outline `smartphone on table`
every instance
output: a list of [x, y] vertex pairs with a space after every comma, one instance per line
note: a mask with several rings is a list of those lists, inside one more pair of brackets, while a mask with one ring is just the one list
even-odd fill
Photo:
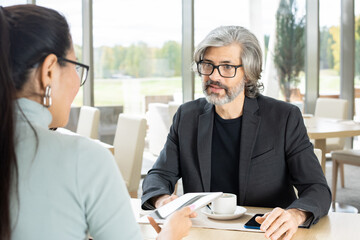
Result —
[[244, 224], [244, 227], [250, 229], [258, 229], [259, 231], [260, 227], [261, 223], [260, 225], [256, 220], [255, 221], [256, 217], [261, 217], [265, 214], [255, 214], [249, 221]]

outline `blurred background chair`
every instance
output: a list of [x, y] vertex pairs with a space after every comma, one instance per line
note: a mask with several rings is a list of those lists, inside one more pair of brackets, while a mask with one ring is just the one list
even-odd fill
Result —
[[[318, 117], [331, 118], [341, 120], [345, 120], [347, 117], [347, 111], [348, 101], [344, 99], [328, 98], [318, 98], [316, 102], [314, 117]], [[330, 160], [331, 156], [330, 152], [337, 150], [343, 150], [345, 146], [345, 138], [326, 138], [326, 158]], [[340, 171], [342, 187], [344, 184], [344, 168], [342, 164], [340, 164]]]
[[[347, 109], [348, 101], [343, 99], [327, 98], [318, 98], [316, 102], [315, 111], [314, 116], [316, 117], [331, 118], [341, 120], [345, 120], [347, 117]], [[329, 138], [327, 139], [326, 140], [326, 153], [329, 153], [334, 150], [340, 150], [344, 148], [345, 144], [345, 138]]]
[[[332, 165], [333, 169], [332, 176], [332, 202], [335, 203], [336, 197], [337, 186], [337, 182], [338, 170], [339, 166], [343, 166], [345, 164], [353, 165], [355, 166], [359, 166], [360, 168], [360, 150], [356, 150], [350, 149], [348, 150], [344, 150], [334, 151], [331, 153], [332, 157]], [[344, 187], [344, 179], [343, 178], [340, 186]], [[345, 176], [341, 176], [342, 178]]]
[[321, 163], [322, 157], [322, 153], [321, 149], [314, 148], [314, 152], [319, 161], [320, 165]]
[[94, 139], [98, 139], [98, 133], [100, 116], [100, 112], [98, 108], [87, 106], [82, 106], [80, 110], [79, 119], [78, 121], [76, 133], [80, 134], [80, 135]]
[[148, 111], [146, 114], [147, 121], [149, 127], [147, 136], [149, 152], [150, 152], [154, 155], [158, 156], [163, 148], [167, 138], [174, 114], [175, 114], [180, 104], [173, 102], [169, 102], [168, 104], [160, 103], [150, 103]]
[[114, 156], [117, 164], [120, 170], [127, 187], [129, 193], [132, 198], [137, 198], [137, 191], [139, 186], [141, 175], [141, 171], [143, 156], [145, 142], [146, 128], [146, 119], [141, 116], [126, 114], [120, 114], [118, 120], [114, 141]]

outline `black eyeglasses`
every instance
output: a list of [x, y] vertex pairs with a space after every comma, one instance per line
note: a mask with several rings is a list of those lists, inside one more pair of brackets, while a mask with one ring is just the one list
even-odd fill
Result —
[[203, 61], [201, 61], [197, 63], [197, 67], [198, 71], [201, 75], [210, 76], [214, 71], [214, 69], [217, 69], [220, 75], [221, 76], [225, 78], [231, 78], [235, 77], [237, 68], [244, 66], [242, 64], [238, 65], [233, 65], [225, 64], [215, 65], [211, 63]]
[[87, 78], [89, 69], [90, 67], [87, 65], [77, 62], [64, 58], [60, 57], [57, 58], [61, 61], [63, 61], [68, 62], [76, 65], [76, 71], [80, 79], [80, 86], [83, 86]]

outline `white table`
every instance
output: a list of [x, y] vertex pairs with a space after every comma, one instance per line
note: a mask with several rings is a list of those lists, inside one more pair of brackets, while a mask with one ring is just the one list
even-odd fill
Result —
[[322, 156], [321, 165], [325, 175], [325, 166], [326, 156], [325, 158], [326, 150], [326, 138], [348, 137], [352, 137], [360, 135], [360, 124], [353, 121], [345, 120], [347, 121], [327, 118], [309, 117], [311, 118], [304, 118], [304, 122], [306, 127], [309, 138], [315, 140], [315, 148], [318, 148], [322, 150]]

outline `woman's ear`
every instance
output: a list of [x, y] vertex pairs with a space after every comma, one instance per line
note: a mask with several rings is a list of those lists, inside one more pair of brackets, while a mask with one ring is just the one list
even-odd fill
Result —
[[57, 56], [54, 54], [49, 54], [45, 59], [42, 64], [41, 69], [41, 87], [44, 88], [49, 85], [51, 85], [52, 82], [55, 76], [58, 75], [59, 67], [57, 63]]

